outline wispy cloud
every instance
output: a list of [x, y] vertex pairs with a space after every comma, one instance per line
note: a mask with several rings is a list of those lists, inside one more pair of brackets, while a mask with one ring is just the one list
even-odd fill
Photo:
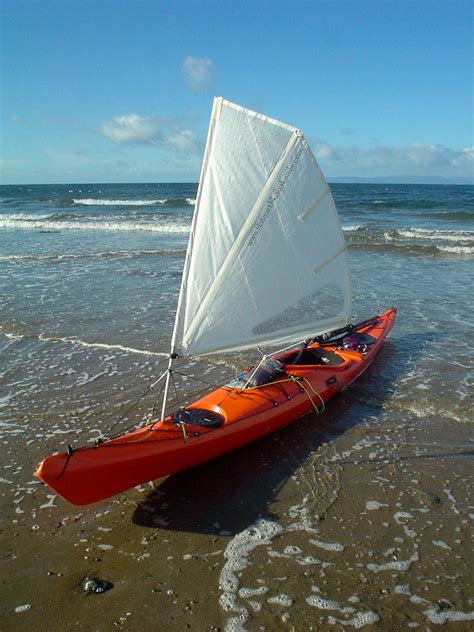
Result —
[[101, 134], [116, 144], [125, 145], [146, 145], [168, 147], [180, 151], [197, 151], [199, 145], [194, 130], [180, 127], [178, 122], [159, 117], [143, 116], [136, 114], [128, 114], [114, 117], [110, 120], [103, 123], [100, 128]]
[[398, 175], [458, 177], [472, 177], [474, 168], [474, 148], [470, 147], [459, 150], [436, 144], [413, 143], [405, 146], [388, 146], [380, 144], [370, 147], [351, 146], [347, 147], [336, 147], [322, 140], [317, 140], [311, 144], [318, 159], [326, 172], [333, 176], [353, 176], [364, 177], [394, 175]]
[[190, 56], [186, 56], [183, 61], [182, 68], [183, 77], [186, 83], [192, 90], [197, 91], [203, 90], [210, 86], [214, 77], [215, 69], [213, 61], [209, 58], [202, 58]]

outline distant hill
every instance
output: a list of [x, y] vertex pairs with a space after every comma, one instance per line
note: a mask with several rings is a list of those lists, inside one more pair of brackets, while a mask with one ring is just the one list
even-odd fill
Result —
[[423, 184], [446, 185], [474, 185], [474, 178], [460, 177], [419, 176], [402, 175], [398, 176], [386, 176], [366, 178], [354, 177], [327, 177], [328, 182], [335, 183], [388, 184]]

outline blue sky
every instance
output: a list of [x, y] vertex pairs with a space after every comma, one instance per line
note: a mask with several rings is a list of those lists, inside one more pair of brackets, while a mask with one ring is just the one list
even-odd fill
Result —
[[473, 86], [472, 2], [461, 0], [311, 0], [219, 0], [153, 0], [1, 0], [1, 183], [137, 182], [197, 181], [213, 95], [219, 95], [302, 128], [327, 177], [436, 176], [472, 179], [474, 159], [472, 126]]

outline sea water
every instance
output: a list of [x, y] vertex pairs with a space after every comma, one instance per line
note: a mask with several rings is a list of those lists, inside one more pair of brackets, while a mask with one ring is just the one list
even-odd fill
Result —
[[[155, 403], [157, 391], [149, 392], [118, 426], [114, 425], [165, 368], [197, 186], [190, 184], [0, 186], [0, 439], [2, 443], [0, 485], [5, 545], [7, 629], [28, 629], [29, 621], [56, 618], [60, 604], [72, 598], [70, 622], [84, 629], [103, 629], [112, 624], [138, 629], [154, 622], [154, 604], [166, 613], [165, 629], [312, 629], [326, 626], [400, 628], [456, 623], [458, 629], [469, 629], [473, 607], [468, 592], [472, 565], [467, 537], [473, 514], [468, 482], [472, 473], [471, 410], [474, 223], [474, 188], [469, 186], [332, 184], [348, 248], [353, 280], [354, 320], [363, 320], [395, 304], [398, 309], [397, 323], [377, 361], [352, 388], [329, 404], [322, 417], [311, 416], [266, 439], [222, 459], [98, 505], [77, 511], [32, 478], [35, 466], [47, 453], [92, 441], [107, 430], [143, 422]], [[193, 398], [206, 384], [222, 383], [251, 360], [251, 354], [180, 363], [182, 372], [173, 406]], [[72, 589], [92, 568], [117, 586], [102, 597], [84, 597]], [[107, 613], [94, 605], [94, 599], [117, 600]], [[50, 599], [49, 590], [58, 591], [58, 607]], [[139, 604], [127, 595], [144, 594]]]

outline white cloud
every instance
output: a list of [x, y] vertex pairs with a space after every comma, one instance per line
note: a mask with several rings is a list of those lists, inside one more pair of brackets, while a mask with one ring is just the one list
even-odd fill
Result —
[[120, 144], [154, 144], [162, 141], [161, 126], [159, 119], [152, 117], [142, 116], [135, 114], [129, 114], [127, 115], [117, 116], [108, 121], [103, 123], [100, 129], [102, 134], [114, 142]]
[[211, 84], [214, 74], [215, 67], [213, 61], [209, 58], [201, 58], [190, 56], [186, 56], [183, 61], [182, 66], [183, 77], [186, 83], [192, 90], [197, 91], [206, 89]]
[[199, 145], [193, 130], [179, 127], [179, 123], [162, 118], [147, 116], [141, 116], [137, 114], [128, 114], [114, 117], [101, 125], [100, 132], [107, 138], [116, 144], [129, 145], [140, 145], [167, 146], [180, 151], [189, 151], [194, 152], [198, 150]]
[[413, 143], [405, 146], [387, 146], [379, 144], [369, 148], [356, 146], [342, 147], [335, 147], [324, 141], [318, 140], [312, 143], [316, 156], [327, 173], [332, 176], [377, 177], [391, 175], [433, 176], [452, 177], [472, 177], [474, 172], [474, 151], [472, 147], [459, 150], [436, 144]]

